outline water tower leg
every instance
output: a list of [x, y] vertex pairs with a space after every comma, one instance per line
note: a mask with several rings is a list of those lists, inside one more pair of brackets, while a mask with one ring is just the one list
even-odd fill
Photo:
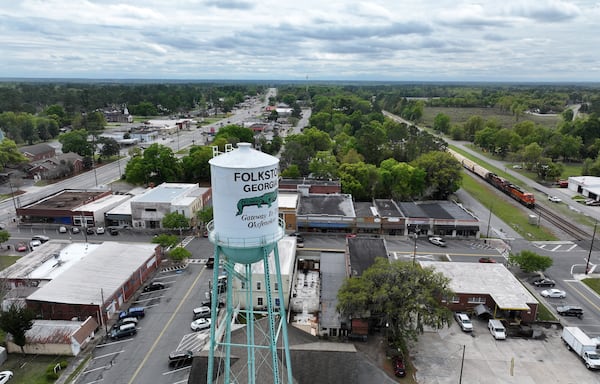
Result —
[[216, 334], [218, 315], [218, 271], [220, 264], [220, 247], [215, 245], [213, 273], [213, 281], [211, 289], [211, 295], [210, 299], [211, 311], [210, 343], [209, 352], [207, 374], [207, 383], [213, 383], [214, 379], [214, 370], [215, 350], [217, 347], [217, 341]]
[[285, 307], [284, 295], [283, 293], [284, 291], [282, 283], [280, 266], [279, 259], [278, 247], [275, 245], [274, 252], [274, 260], [275, 264], [278, 288], [277, 294], [278, 293], [280, 305], [279, 306], [279, 310], [281, 325], [281, 327], [285, 360], [285, 366], [287, 370], [287, 383], [289, 384], [293, 383], [292, 369], [287, 328], [287, 317]]

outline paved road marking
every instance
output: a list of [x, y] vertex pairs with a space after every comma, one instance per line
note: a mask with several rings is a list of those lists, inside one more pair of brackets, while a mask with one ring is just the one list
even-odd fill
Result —
[[104, 354], [106, 355], [102, 355], [94, 357], [93, 360], [94, 360], [110, 356], [124, 352], [124, 350], [122, 350], [120, 351], [115, 352]]

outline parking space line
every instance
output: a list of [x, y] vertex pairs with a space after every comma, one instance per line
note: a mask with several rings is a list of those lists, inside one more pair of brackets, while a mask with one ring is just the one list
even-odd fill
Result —
[[125, 350], [120, 350], [120, 351], [109, 353], [102, 355], [94, 357], [93, 360], [99, 359], [110, 356], [122, 353]]
[[160, 299], [164, 297], [164, 295], [160, 295], [162, 296], [152, 297], [152, 298], [137, 300], [133, 302], [135, 303], [140, 303], [154, 300], [155, 299]]
[[89, 382], [83, 384], [92, 384], [101, 382], [105, 379], [98, 379], [100, 380], [96, 380]]
[[162, 373], [163, 376], [169, 375], [175, 373], [177, 373], [184, 370], [188, 370], [192, 367], [190, 366], [186, 366], [188, 367], [183, 367], [178, 369], [172, 370], [165, 372]]
[[117, 341], [114, 341], [107, 343], [97, 345], [96, 348], [99, 348], [111, 345], [127, 342], [131, 342], [133, 339], [134, 338], [128, 338], [130, 339], [125, 339]]

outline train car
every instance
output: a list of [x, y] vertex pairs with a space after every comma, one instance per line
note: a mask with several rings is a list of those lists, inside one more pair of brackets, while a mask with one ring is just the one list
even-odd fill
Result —
[[531, 208], [535, 208], [535, 198], [533, 194], [525, 191], [507, 180], [488, 170], [462, 155], [448, 148], [448, 152], [454, 156], [462, 165], [466, 169], [481, 177], [496, 188], [500, 190], [527, 207]]

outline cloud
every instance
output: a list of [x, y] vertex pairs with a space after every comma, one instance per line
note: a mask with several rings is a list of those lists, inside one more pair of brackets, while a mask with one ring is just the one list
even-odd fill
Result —
[[264, 0], [260, 2], [241, 0], [128, 0], [84, 0], [75, 2], [63, 0], [23, 0], [0, 6], [0, 56], [4, 76], [90, 77], [215, 78], [249, 79], [258, 78], [329, 78], [408, 79], [423, 78], [453, 79], [488, 78], [494, 80], [518, 77], [592, 79], [600, 79], [599, 54], [592, 47], [600, 45], [597, 29], [600, 7], [595, 0], [560, 1], [556, 0], [522, 1], [506, 0], [502, 2], [482, 1], [476, 3], [459, 0], [423, 0], [418, 2], [379, 0], [362, 1], [344, 0], [315, 1]]

